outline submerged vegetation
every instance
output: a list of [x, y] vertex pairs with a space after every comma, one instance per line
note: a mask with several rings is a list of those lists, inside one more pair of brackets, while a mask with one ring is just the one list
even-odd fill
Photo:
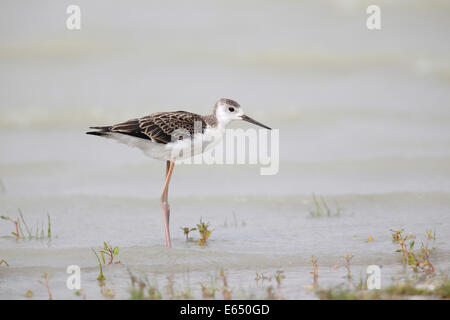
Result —
[[221, 289], [222, 295], [224, 300], [230, 300], [232, 299], [232, 295], [233, 289], [230, 288], [228, 282], [227, 275], [223, 269], [222, 269], [219, 274], [219, 276], [222, 281]]
[[311, 217], [340, 217], [342, 212], [342, 209], [338, 206], [337, 202], [333, 210], [328, 204], [323, 197], [317, 198], [315, 194], [312, 195], [313, 199], [314, 208], [309, 211]]
[[351, 254], [347, 253], [344, 257], [345, 261], [345, 267], [347, 271], [347, 278], [349, 281], [352, 277], [351, 272], [351, 261], [354, 256]]
[[[229, 224], [233, 226], [234, 227], [238, 227], [239, 225], [238, 219], [236, 214], [233, 210], [233, 223], [231, 224]], [[241, 220], [240, 224], [243, 228], [244, 227], [246, 226], [246, 222], [245, 220]], [[229, 225], [227, 220], [226, 218], [223, 224], [224, 227], [228, 227]]]
[[[21, 210], [18, 208], [19, 216], [15, 219], [13, 219], [8, 216], [0, 216], [0, 219], [12, 222], [14, 226], [14, 231], [10, 232], [16, 240], [24, 239], [33, 240], [51, 240], [52, 236], [52, 228], [50, 216], [51, 215], [47, 214], [47, 228], [45, 228], [43, 223], [39, 224], [38, 222], [35, 227], [29, 228], [29, 227], [25, 220]], [[23, 230], [22, 225], [26, 232], [26, 234]]]
[[158, 300], [162, 299], [162, 295], [160, 291], [154, 284], [150, 283], [147, 279], [143, 280], [139, 279], [133, 275], [130, 274], [131, 279], [130, 300]]
[[5, 193], [6, 193], [7, 190], [6, 189], [5, 184], [4, 184], [2, 179], [0, 179], [0, 194]]
[[[172, 273], [166, 277], [166, 284], [160, 289], [156, 280], [149, 281], [147, 276], [139, 277], [129, 271], [131, 283], [131, 287], [129, 291], [131, 300], [149, 300], [172, 299], [214, 299], [233, 300], [233, 294], [236, 290], [232, 288], [229, 282], [227, 273], [222, 269], [214, 275], [210, 275], [205, 281], [200, 281], [196, 286], [192, 287], [189, 283], [185, 284], [183, 289], [178, 289]], [[282, 281], [285, 279], [284, 270], [276, 270], [275, 273], [268, 276], [266, 270], [262, 273], [266, 282], [257, 287], [263, 295], [258, 298], [251, 293], [246, 293], [241, 287], [240, 294], [245, 294], [244, 298], [249, 299], [259, 298], [264, 299], [282, 299]]]
[[311, 263], [314, 271], [310, 272], [313, 276], [313, 288], [314, 288], [318, 286], [318, 276], [319, 278], [318, 270], [318, 266], [317, 259], [315, 259], [314, 254], [311, 258]]
[[[424, 239], [419, 248], [416, 248], [416, 236], [401, 229], [390, 230], [392, 241], [397, 247], [395, 251], [405, 267], [401, 280], [393, 280], [389, 286], [375, 290], [367, 289], [366, 280], [360, 277], [359, 282], [353, 282], [351, 263], [355, 255], [348, 253], [332, 268], [337, 271], [338, 265], [346, 270], [346, 281], [336, 286], [325, 288], [319, 287], [319, 271], [318, 260], [313, 254], [309, 261], [311, 265], [312, 285], [304, 286], [321, 299], [337, 299], [341, 300], [364, 299], [406, 299], [413, 298], [450, 299], [450, 281], [447, 275], [437, 276], [430, 257], [435, 250], [436, 236], [436, 230], [426, 230]], [[255, 278], [258, 297], [251, 292], [239, 295], [244, 289], [238, 290], [230, 284], [227, 272], [222, 269], [203, 281], [199, 281], [192, 287], [188, 282], [184, 287], [177, 285], [173, 274], [166, 275], [166, 284], [160, 288], [156, 281], [149, 281], [145, 274], [142, 279], [129, 272], [131, 283], [129, 299], [137, 300], [188, 299], [221, 299], [228, 300], [244, 298], [249, 299], [283, 299], [283, 284], [286, 278], [285, 272], [281, 269], [269, 271], [265, 270], [257, 272]], [[102, 247], [96, 249], [90, 248], [98, 260], [99, 270], [98, 279], [101, 295], [106, 299], [113, 299], [117, 296], [113, 287], [107, 287], [103, 268], [115, 264], [121, 263], [118, 259], [119, 247], [104, 241]], [[51, 222], [49, 214], [46, 232], [42, 224], [30, 229], [21, 211], [16, 219], [1, 215], [2, 219], [11, 222], [15, 228], [12, 234], [15, 239], [51, 239], [52, 235]], [[202, 246], [206, 245], [211, 235], [210, 223], [202, 220], [193, 228], [187, 227], [180, 228], [186, 237], [186, 241], [193, 241]], [[323, 199], [319, 202], [314, 196], [316, 206], [314, 216], [336, 216], [340, 215], [340, 210], [332, 211]], [[48, 283], [52, 276], [44, 272], [39, 282], [46, 288], [49, 300], [54, 299]], [[193, 240], [189, 236], [192, 231], [199, 231], [198, 239]], [[36, 295], [28, 289], [24, 297], [32, 298]], [[0, 259], [0, 265], [9, 266], [8, 262], [4, 259]], [[84, 293], [79, 290], [74, 294], [81, 296], [85, 299]], [[371, 236], [368, 241], [373, 241]]]
[[[357, 285], [351, 283], [350, 261], [354, 256], [349, 254], [345, 255], [348, 283], [347, 285], [343, 284], [327, 289], [320, 288], [315, 291], [316, 295], [321, 299], [351, 300], [384, 299], [406, 299], [414, 297], [441, 299], [450, 299], [450, 281], [447, 275], [436, 276], [434, 267], [430, 260], [430, 253], [435, 249], [436, 231], [426, 230], [426, 242], [421, 244], [420, 250], [415, 249], [415, 242], [416, 236], [410, 232], [405, 232], [403, 228], [399, 230], [390, 230], [393, 243], [400, 247], [394, 252], [401, 253], [401, 261], [404, 266], [408, 266], [415, 276], [411, 279], [406, 275], [407, 279], [399, 281], [394, 281], [387, 287], [374, 290], [369, 290], [366, 285], [366, 282], [361, 279]], [[429, 249], [430, 244], [433, 246]]]
[[400, 299], [408, 299], [413, 297], [441, 299], [450, 299], [450, 280], [445, 276], [428, 283], [417, 280], [412, 280], [408, 279], [403, 281], [394, 282], [387, 287], [376, 290], [370, 290], [364, 285], [358, 285], [349, 287], [342, 284], [328, 289], [320, 289], [316, 291], [316, 295], [321, 299], [328, 300], [370, 300], [381, 299], [385, 300]]
[[256, 272], [256, 276], [254, 280], [256, 281], [256, 284], [258, 284], [260, 280], [261, 282], [262, 286], [263, 285], [265, 281], [271, 282], [272, 278], [270, 275], [267, 275], [267, 271], [263, 271], [260, 273]]
[[157, 281], [149, 281], [146, 275], [143, 279], [138, 277], [129, 271], [130, 278], [131, 282], [131, 287], [129, 291], [131, 300], [151, 300], [172, 299], [192, 299], [191, 290], [189, 283], [183, 290], [179, 290], [176, 286], [172, 273], [166, 277], [166, 284], [163, 289], [159, 289]]

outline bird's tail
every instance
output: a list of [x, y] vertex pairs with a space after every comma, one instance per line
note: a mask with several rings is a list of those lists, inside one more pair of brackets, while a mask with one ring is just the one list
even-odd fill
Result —
[[104, 136], [108, 134], [111, 130], [112, 126], [98, 126], [94, 127], [90, 127], [90, 129], [100, 130], [98, 131], [90, 131], [86, 132], [86, 134], [100, 136]]

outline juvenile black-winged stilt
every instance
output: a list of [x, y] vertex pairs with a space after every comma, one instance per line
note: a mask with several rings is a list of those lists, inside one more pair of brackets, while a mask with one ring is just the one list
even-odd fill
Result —
[[167, 247], [171, 247], [171, 242], [169, 228], [170, 207], [168, 201], [168, 188], [176, 160], [183, 159], [206, 151], [219, 142], [225, 132], [226, 127], [232, 120], [243, 120], [270, 130], [272, 129], [245, 115], [241, 107], [237, 102], [230, 99], [220, 99], [215, 105], [212, 114], [204, 116], [184, 111], [166, 112], [159, 112], [141, 118], [133, 119], [111, 126], [105, 126], [89, 127], [98, 130], [85, 133], [113, 139], [117, 141], [140, 149], [147, 155], [153, 158], [166, 161], [166, 173], [164, 186], [161, 198], [161, 205], [163, 214], [165, 234], [165, 240]]

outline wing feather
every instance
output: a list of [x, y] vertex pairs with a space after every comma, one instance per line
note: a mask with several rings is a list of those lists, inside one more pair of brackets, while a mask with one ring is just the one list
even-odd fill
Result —
[[[140, 138], [147, 139], [160, 143], [166, 144], [171, 142], [171, 137], [175, 130], [182, 129], [186, 130], [192, 137], [196, 131], [196, 121], [201, 125], [201, 132], [203, 132], [207, 125], [202, 116], [196, 114], [183, 111], [177, 111], [175, 112], [161, 112], [152, 114], [141, 118], [128, 120], [128, 121], [109, 127], [107, 132], [111, 132], [125, 134]], [[181, 136], [180, 139], [185, 138]]]

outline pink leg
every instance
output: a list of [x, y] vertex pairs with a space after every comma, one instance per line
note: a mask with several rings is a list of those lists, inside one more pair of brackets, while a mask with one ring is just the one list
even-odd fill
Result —
[[165, 238], [166, 246], [170, 248], [172, 247], [171, 244], [169, 228], [170, 208], [168, 201], [168, 190], [169, 184], [175, 163], [174, 161], [167, 161], [166, 166], [166, 176], [165, 183], [162, 195], [161, 196], [161, 204], [164, 222]]

